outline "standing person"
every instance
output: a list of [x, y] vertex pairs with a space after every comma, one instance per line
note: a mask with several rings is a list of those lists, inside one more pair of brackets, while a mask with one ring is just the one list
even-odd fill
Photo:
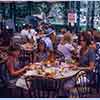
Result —
[[22, 30], [21, 31], [21, 36], [24, 40], [24, 42], [27, 42], [28, 28], [28, 24], [24, 25]]
[[29, 24], [28, 29], [28, 38], [31, 39], [33, 38], [35, 41], [36, 39], [37, 32], [33, 29], [31, 24]]
[[22, 37], [23, 36], [27, 35], [28, 28], [28, 24], [26, 24], [25, 26], [24, 24], [22, 31], [21, 32]]
[[54, 33], [54, 30], [50, 29], [47, 31], [47, 34], [44, 32], [45, 35], [41, 38], [46, 44], [47, 48], [51, 50], [53, 50], [53, 45], [52, 41], [49, 36], [53, 31]]
[[32, 25], [30, 25], [27, 24], [23, 27], [25, 28], [21, 31], [21, 35], [24, 39], [25, 38], [27, 39], [25, 40], [29, 42], [36, 41], [36, 36], [37, 32], [33, 29], [32, 30]]

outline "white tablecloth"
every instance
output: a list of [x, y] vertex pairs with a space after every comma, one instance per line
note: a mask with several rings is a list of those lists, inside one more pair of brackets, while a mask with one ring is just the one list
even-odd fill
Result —
[[[25, 77], [30, 76], [38, 76], [36, 77], [41, 76], [42, 78], [42, 75], [38, 75], [35, 70], [31, 70], [29, 71], [28, 71], [22, 76], [17, 80], [16, 85], [18, 87], [25, 88], [23, 89], [28, 89], [25, 81]], [[72, 77], [78, 73], [80, 71], [78, 70], [68, 70], [70, 71], [65, 72], [67, 73], [57, 74], [54, 79], [59, 79]], [[29, 83], [28, 81], [29, 87], [31, 85], [30, 81]], [[43, 77], [44, 77], [44, 76], [43, 75]]]

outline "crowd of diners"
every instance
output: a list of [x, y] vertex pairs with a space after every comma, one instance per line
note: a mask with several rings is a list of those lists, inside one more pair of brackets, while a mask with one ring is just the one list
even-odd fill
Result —
[[[96, 54], [96, 44], [97, 40], [99, 41], [98, 37], [96, 36], [97, 32], [97, 30], [95, 29], [88, 30], [83, 32], [81, 32], [77, 35], [76, 33], [71, 33], [70, 30], [65, 29], [67, 28], [62, 28], [60, 31], [60, 35], [57, 34], [57, 30], [51, 25], [45, 24], [41, 24], [35, 29], [32, 28], [32, 25], [28, 24], [26, 24], [23, 28], [19, 34], [21, 43], [16, 43], [13, 38], [15, 36], [12, 36], [9, 38], [6, 37], [5, 31], [2, 31], [0, 35], [0, 43], [1, 47], [3, 46], [8, 47], [7, 52], [8, 57], [5, 62], [7, 71], [5, 73], [7, 74], [7, 78], [9, 82], [17, 79], [26, 72], [29, 68], [28, 64], [30, 63], [30, 62], [25, 65], [21, 64], [19, 58], [22, 52], [21, 51], [20, 45], [29, 42], [27, 43], [31, 43], [33, 45], [33, 59], [32, 63], [39, 62], [44, 62], [49, 61], [52, 63], [50, 64], [55, 64], [56, 60], [55, 54], [54, 52], [55, 50], [58, 51], [64, 55], [65, 59], [64, 61], [68, 61], [69, 62], [73, 60], [74, 58], [74, 64], [70, 64], [70, 66], [74, 68], [81, 67], [88, 67], [91, 72], [88, 76], [90, 77], [87, 77], [91, 80], [93, 80], [92, 73], [95, 68]], [[65, 83], [64, 86], [64, 90], [66, 91], [70, 90], [70, 88], [74, 87], [75, 83], [73, 79], [71, 79]], [[16, 81], [14, 81], [10, 83], [14, 85]], [[75, 36], [78, 38], [74, 39], [74, 37]], [[2, 54], [2, 48], [0, 51]], [[34, 47], [35, 44], [36, 47]], [[69, 92], [64, 92], [67, 93]], [[0, 67], [2, 67], [1, 65]]]

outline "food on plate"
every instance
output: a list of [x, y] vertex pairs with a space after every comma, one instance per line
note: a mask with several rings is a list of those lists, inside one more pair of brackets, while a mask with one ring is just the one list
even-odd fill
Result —
[[37, 73], [41, 75], [42, 75], [43, 71], [44, 70], [38, 69], [37, 68]]
[[54, 77], [56, 74], [55, 70], [51, 68], [46, 68], [45, 71], [45, 76], [50, 77]]

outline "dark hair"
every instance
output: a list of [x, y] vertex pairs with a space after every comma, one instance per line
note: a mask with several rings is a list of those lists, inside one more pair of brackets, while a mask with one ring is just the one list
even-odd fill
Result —
[[29, 24], [28, 27], [29, 28], [31, 29], [33, 26], [32, 24]]
[[45, 42], [43, 40], [39, 40], [37, 47], [37, 52], [40, 52], [39, 47], [39, 45], [44, 45], [44, 52], [48, 51], [47, 50], [47, 47]]
[[25, 24], [23, 27], [23, 29], [28, 29], [28, 24]]
[[91, 43], [91, 39], [89, 35], [85, 32], [82, 32], [80, 36], [79, 37], [78, 41], [80, 42], [81, 37], [83, 37], [83, 39], [86, 43], [86, 44], [88, 47]]
[[91, 29], [94, 31], [97, 31], [97, 29], [95, 28]]
[[20, 51], [21, 50], [19, 46], [10, 46], [8, 49], [8, 54], [10, 54], [15, 51]]
[[86, 33], [91, 32], [92, 36], [93, 34], [93, 29], [90, 29], [86, 31], [88, 32]]

